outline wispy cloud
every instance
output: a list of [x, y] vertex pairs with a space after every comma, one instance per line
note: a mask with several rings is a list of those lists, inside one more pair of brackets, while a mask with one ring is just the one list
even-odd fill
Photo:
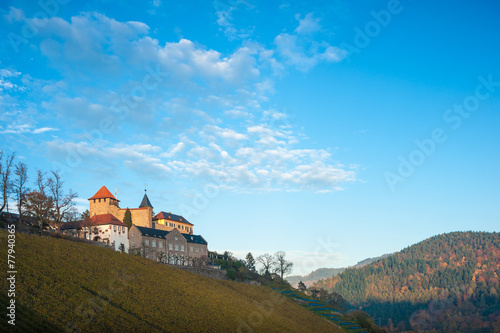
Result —
[[332, 46], [327, 42], [322, 40], [318, 41], [310, 36], [321, 31], [320, 20], [311, 13], [309, 13], [302, 20], [297, 13], [296, 18], [300, 23], [293, 33], [283, 33], [277, 36], [274, 40], [278, 54], [284, 59], [285, 63], [302, 71], [307, 71], [317, 65], [320, 61], [333, 62], [338, 62], [343, 60], [347, 53], [338, 47]]
[[[57, 17], [47, 18], [40, 27], [38, 40], [41, 53], [64, 78], [57, 81], [26, 81], [30, 90], [39, 93], [32, 112], [23, 122], [12, 121], [20, 111], [13, 109], [10, 125], [0, 128], [2, 134], [41, 134], [57, 131], [58, 136], [41, 143], [49, 158], [66, 164], [69, 156], [82, 163], [74, 163], [76, 168], [84, 165], [109, 170], [119, 168], [148, 177], [211, 181], [215, 178], [226, 179], [221, 188], [238, 191], [288, 191], [301, 190], [323, 192], [339, 190], [345, 184], [356, 180], [357, 171], [333, 160], [331, 149], [306, 149], [297, 147], [307, 144], [284, 112], [279, 112], [266, 105], [274, 93], [275, 74], [284, 67], [276, 59], [276, 52], [253, 42], [246, 42], [225, 54], [187, 39], [163, 43], [152, 37], [148, 25], [133, 21], [121, 22], [99, 13], [86, 12], [67, 20]], [[320, 61], [337, 61], [335, 49], [325, 43], [316, 46], [309, 37], [321, 32], [320, 20], [311, 13], [302, 18], [297, 16], [298, 26], [292, 34], [283, 33], [276, 38], [277, 54], [289, 65], [306, 71]], [[221, 27], [230, 28], [235, 8], [229, 7], [220, 12], [219, 23]], [[9, 80], [22, 76], [14, 68], [0, 70], [0, 77]], [[156, 80], [157, 86], [146, 89], [145, 80]], [[110, 130], [105, 133], [101, 130], [103, 122], [109, 122]], [[36, 119], [45, 119], [44, 127]]]
[[57, 131], [60, 129], [49, 127], [33, 128], [31, 124], [10, 124], [12, 125], [8, 125], [5, 129], [0, 126], [0, 134], [22, 134], [27, 133], [36, 134], [40, 134], [51, 131]]

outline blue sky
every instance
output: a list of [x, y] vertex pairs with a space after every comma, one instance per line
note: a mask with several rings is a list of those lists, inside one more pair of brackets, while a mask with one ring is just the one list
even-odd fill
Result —
[[234, 0], [178, 2], [156, 0], [134, 5], [112, 0], [83, 2], [55, 0], [45, 2], [3, 1], [0, 10], [0, 147], [28, 164], [33, 182], [36, 169], [64, 171], [65, 186], [79, 192], [78, 206], [82, 210], [88, 207], [87, 200], [103, 185], [116, 192], [123, 207], [135, 207], [140, 203], [145, 185], [156, 212], [162, 210], [184, 215], [208, 241], [211, 250], [229, 250], [241, 257], [248, 251], [258, 254], [283, 250], [295, 264], [294, 273], [303, 274], [317, 268], [347, 266], [363, 259], [398, 250], [436, 234], [459, 230], [499, 231], [500, 199], [499, 181], [500, 67], [499, 5], [496, 1], [438, 3], [429, 1], [338, 1], [279, 2]]

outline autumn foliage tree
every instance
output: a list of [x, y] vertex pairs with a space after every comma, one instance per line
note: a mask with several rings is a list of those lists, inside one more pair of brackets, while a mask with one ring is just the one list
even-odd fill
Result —
[[48, 194], [49, 180], [46, 179], [46, 174], [39, 170], [37, 172], [37, 178], [35, 182], [36, 188], [26, 194], [25, 211], [31, 216], [35, 218], [39, 225], [41, 230], [43, 230], [43, 226], [48, 223], [52, 215], [52, 211], [54, 206], [53, 198]]

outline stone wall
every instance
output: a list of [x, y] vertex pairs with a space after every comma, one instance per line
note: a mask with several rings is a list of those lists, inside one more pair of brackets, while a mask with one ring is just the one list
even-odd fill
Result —
[[214, 279], [225, 280], [227, 280], [226, 274], [225, 270], [211, 268], [207, 267], [185, 266], [176, 265], [164, 264], [168, 266], [177, 268], [194, 273], [200, 275]]
[[[149, 207], [146, 207], [142, 208], [134, 208], [130, 209], [131, 214], [132, 218], [132, 224], [143, 227], [147, 227], [150, 228], [152, 227], [151, 222], [152, 224], [152, 211]], [[114, 215], [120, 220], [123, 221], [126, 210], [126, 208], [124, 209], [120, 209], [115, 213], [118, 215]]]

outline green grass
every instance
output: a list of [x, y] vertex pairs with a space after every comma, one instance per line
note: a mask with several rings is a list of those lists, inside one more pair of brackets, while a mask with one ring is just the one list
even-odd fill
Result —
[[[120, 253], [90, 245], [61, 239], [33, 236], [17, 233], [16, 240], [16, 326], [8, 325], [6, 320], [2, 320], [0, 331], [37, 332], [57, 332], [62, 331], [85, 332], [258, 332], [342, 332], [336, 326], [270, 288], [253, 286], [229, 281], [214, 280], [174, 268], [155, 263], [147, 259]], [[5, 247], [0, 260], [3, 268], [7, 267], [6, 257], [7, 232], [0, 231], [1, 244]], [[2, 292], [0, 300], [4, 319], [8, 299], [6, 293]], [[7, 290], [7, 281], [3, 278], [0, 283], [2, 291]]]

